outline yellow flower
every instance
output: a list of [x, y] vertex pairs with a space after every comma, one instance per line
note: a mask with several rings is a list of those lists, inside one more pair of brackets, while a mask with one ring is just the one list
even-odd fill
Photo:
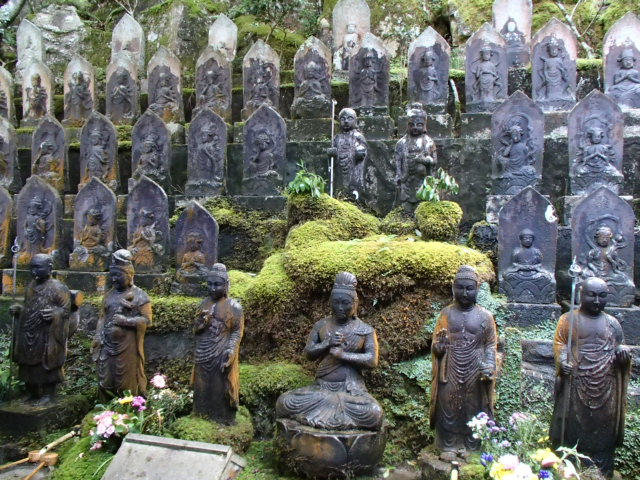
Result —
[[544, 449], [539, 449], [534, 453], [530, 455], [531, 458], [539, 463], [544, 468], [556, 468], [560, 462], [560, 458], [553, 452], [548, 448]]
[[540, 438], [539, 438], [537, 442], [540, 443], [547, 443], [549, 440], [549, 436], [545, 436]]
[[118, 403], [122, 405], [130, 403], [132, 403], [133, 399], [133, 396], [130, 395], [119, 399], [118, 398]]

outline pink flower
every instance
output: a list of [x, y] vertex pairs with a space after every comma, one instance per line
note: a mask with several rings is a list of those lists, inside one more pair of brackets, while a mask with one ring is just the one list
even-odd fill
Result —
[[165, 375], [160, 374], [156, 374], [150, 381], [153, 386], [159, 389], [163, 389], [166, 388], [167, 384], [167, 379]]
[[498, 461], [505, 469], [510, 470], [515, 470], [517, 466], [518, 466], [520, 462], [518, 456], [516, 455], [508, 454], [501, 456], [498, 460]]
[[91, 446], [90, 450], [96, 450], [102, 448], [103, 444], [101, 441], [99, 441], [97, 442]]
[[105, 432], [105, 437], [107, 438], [114, 434], [115, 432], [115, 427], [113, 424], [108, 426]]
[[527, 414], [519, 412], [515, 412], [510, 416], [509, 421], [510, 425], [514, 427], [520, 422], [529, 419], [529, 416]]
[[145, 405], [146, 401], [144, 397], [140, 396], [137, 396], [133, 398], [132, 405], [133, 407], [138, 409], [138, 411], [141, 411], [146, 409]]

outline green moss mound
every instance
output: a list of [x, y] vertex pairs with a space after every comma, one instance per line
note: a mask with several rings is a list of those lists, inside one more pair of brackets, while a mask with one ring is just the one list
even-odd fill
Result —
[[246, 295], [247, 290], [252, 284], [256, 277], [256, 275], [237, 270], [229, 270], [229, 281], [230, 285], [229, 296], [242, 302]]
[[402, 207], [398, 207], [387, 214], [382, 220], [380, 226], [380, 230], [382, 233], [401, 236], [415, 236], [418, 228], [417, 223], [414, 217], [409, 215]]
[[165, 333], [180, 330], [191, 327], [197, 311], [197, 307], [201, 301], [201, 298], [175, 295], [159, 296], [150, 296], [153, 310], [153, 316], [152, 323], [148, 330], [157, 333]]
[[458, 234], [459, 225], [463, 215], [462, 209], [457, 203], [449, 201], [441, 201], [439, 202], [423, 202], [418, 205], [415, 212], [415, 217], [420, 231], [424, 240], [449, 241], [455, 241]]
[[240, 381], [241, 385], [240, 396], [241, 403], [247, 406], [253, 415], [256, 434], [260, 437], [265, 437], [271, 433], [275, 419], [274, 409], [277, 398], [283, 393], [312, 383], [314, 378], [299, 365], [282, 362], [266, 362], [257, 365], [245, 364], [240, 364]]
[[368, 238], [345, 241], [317, 243], [307, 247], [288, 250], [284, 255], [284, 268], [294, 282], [309, 289], [331, 285], [337, 273], [348, 270], [357, 276], [359, 287], [362, 291], [379, 292], [391, 289], [399, 285], [406, 285], [408, 279], [417, 284], [424, 284], [435, 290], [448, 289], [459, 266], [466, 264], [476, 267], [483, 281], [492, 281], [494, 277], [492, 264], [486, 255], [465, 247], [434, 242], [422, 242], [387, 236], [373, 236]]
[[254, 431], [251, 416], [246, 407], [241, 406], [237, 412], [235, 425], [227, 426], [193, 415], [180, 418], [173, 422], [170, 428], [171, 434], [175, 437], [185, 440], [198, 441], [232, 446], [236, 452], [242, 454], [247, 450], [253, 438]]
[[260, 272], [247, 287], [244, 293], [244, 306], [249, 310], [255, 313], [259, 312], [275, 314], [281, 313], [294, 299], [294, 283], [288, 275], [284, 268], [283, 261], [283, 253], [277, 253], [268, 258]]
[[341, 201], [324, 194], [316, 198], [304, 195], [289, 195], [287, 205], [287, 223], [289, 228], [299, 224], [314, 220], [320, 220], [339, 219], [341, 223], [351, 234], [352, 238], [358, 238], [378, 231], [380, 222], [377, 218], [372, 215], [364, 213], [356, 206], [347, 202]]
[[101, 478], [108, 466], [110, 461], [113, 457], [113, 453], [101, 450], [89, 451], [90, 445], [90, 437], [85, 437], [76, 441], [75, 445], [65, 452], [60, 458], [59, 466], [55, 469], [52, 476], [52, 480], [75, 480], [82, 479]]

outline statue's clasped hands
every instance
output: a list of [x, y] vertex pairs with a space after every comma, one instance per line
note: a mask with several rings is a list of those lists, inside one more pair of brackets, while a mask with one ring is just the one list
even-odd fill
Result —
[[330, 340], [330, 354], [335, 357], [341, 359], [344, 352], [343, 346], [346, 341], [346, 339], [342, 331], [336, 331], [331, 335]]

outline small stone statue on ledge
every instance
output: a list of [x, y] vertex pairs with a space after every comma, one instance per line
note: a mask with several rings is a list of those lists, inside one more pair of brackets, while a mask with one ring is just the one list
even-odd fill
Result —
[[333, 157], [337, 162], [336, 168], [340, 178], [339, 189], [343, 191], [358, 197], [364, 193], [364, 166], [367, 155], [367, 145], [365, 137], [358, 128], [357, 123], [357, 114], [352, 108], [344, 108], [339, 112], [340, 132], [334, 138], [332, 146], [327, 151], [329, 157]]
[[629, 348], [622, 345], [624, 341], [623, 331], [617, 319], [603, 312], [609, 294], [607, 284], [602, 279], [593, 277], [586, 280], [581, 287], [581, 305], [579, 311], [562, 314], [558, 322], [554, 343], [554, 354], [556, 365], [555, 401], [550, 436], [554, 449], [562, 445], [572, 447], [576, 445], [579, 452], [588, 456], [608, 479], [613, 473], [615, 447], [623, 444], [627, 390], [631, 367], [631, 360]]
[[17, 304], [10, 306], [10, 314], [20, 317], [15, 336], [14, 359], [19, 366], [19, 379], [24, 381], [30, 397], [39, 404], [45, 404], [52, 401], [55, 394], [56, 386], [64, 380], [63, 366], [66, 359], [67, 339], [69, 335], [72, 300], [70, 290], [61, 282], [51, 278], [53, 263], [51, 255], [37, 254], [32, 257], [30, 267], [33, 278], [26, 291], [24, 306]]
[[109, 273], [113, 288], [104, 296], [102, 309], [96, 330], [96, 337], [92, 345], [92, 350], [98, 369], [100, 393], [103, 398], [109, 398], [128, 390], [134, 395], [145, 394], [147, 381], [144, 371], [144, 338], [146, 330], [152, 319], [152, 310], [149, 296], [141, 289], [133, 284], [134, 271], [132, 255], [128, 250], [120, 249], [113, 254]]
[[476, 303], [479, 281], [477, 273], [473, 267], [465, 265], [458, 268], [453, 285], [454, 302], [442, 310], [436, 323], [432, 345], [432, 376], [430, 422], [431, 426], [435, 431], [435, 442], [441, 453], [440, 458], [445, 461], [454, 461], [457, 454], [465, 454], [467, 450], [476, 450], [480, 445], [479, 439], [474, 439], [467, 423], [481, 411], [493, 417], [493, 411], [497, 347], [495, 322], [491, 313]]
[[239, 401], [239, 346], [243, 335], [244, 321], [242, 306], [234, 300], [228, 298], [229, 280], [225, 264], [215, 263], [207, 277], [209, 296], [200, 304], [194, 327], [196, 342], [194, 358], [195, 363], [193, 371], [194, 395], [194, 412], [209, 419], [225, 425], [234, 424]]

